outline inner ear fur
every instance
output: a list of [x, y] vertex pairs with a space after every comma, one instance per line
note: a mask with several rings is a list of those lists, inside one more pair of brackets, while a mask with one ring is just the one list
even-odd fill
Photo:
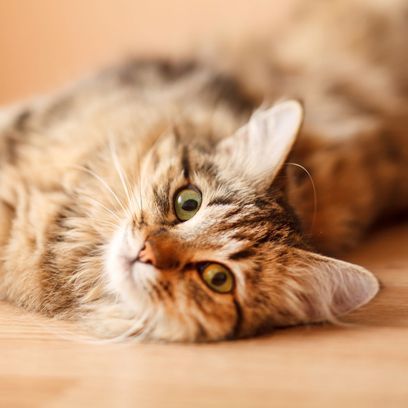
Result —
[[247, 124], [238, 130], [235, 134], [221, 142], [217, 147], [217, 155], [225, 168], [225, 157], [229, 158], [226, 170], [249, 179], [254, 182], [265, 181], [271, 182], [276, 177], [289, 154], [295, 142], [303, 120], [303, 107], [297, 100], [289, 100], [277, 104], [268, 109], [260, 109], [254, 112]]

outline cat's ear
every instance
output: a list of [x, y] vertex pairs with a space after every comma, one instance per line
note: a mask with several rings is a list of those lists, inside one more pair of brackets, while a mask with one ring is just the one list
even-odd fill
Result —
[[226, 162], [232, 170], [253, 180], [266, 179], [271, 180], [276, 176], [287, 157], [296, 139], [303, 120], [303, 106], [297, 101], [293, 100], [289, 100], [277, 104], [268, 109], [255, 111], [247, 124], [241, 128], [232, 136], [222, 141], [218, 146], [217, 155], [221, 156], [224, 167]]
[[291, 271], [292, 276], [299, 286], [299, 297], [303, 311], [303, 320], [313, 322], [327, 320], [335, 320], [336, 316], [340, 316], [348, 313], [368, 303], [377, 293], [379, 289], [379, 283], [376, 277], [370, 272], [362, 267], [353, 264], [306, 251], [300, 250], [295, 250], [295, 256], [299, 261]]

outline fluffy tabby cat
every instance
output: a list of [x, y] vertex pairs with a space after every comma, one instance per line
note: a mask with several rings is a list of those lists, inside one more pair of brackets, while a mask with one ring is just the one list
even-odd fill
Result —
[[[379, 287], [376, 277], [361, 267], [319, 254], [333, 255], [354, 244], [373, 222], [385, 215], [408, 209], [408, 115], [407, 12], [404, 2], [364, 2], [334, 1], [310, 3], [275, 40], [221, 53], [223, 58], [184, 60], [137, 59], [105, 71], [67, 91], [0, 113], [0, 168], [1, 251], [0, 296], [27, 309], [58, 317], [88, 321], [102, 336], [132, 335], [140, 339], [174, 341], [208, 341], [250, 336], [273, 327], [329, 320], [362, 306], [374, 297]], [[302, 98], [306, 113], [302, 130], [303, 107], [292, 98]]]

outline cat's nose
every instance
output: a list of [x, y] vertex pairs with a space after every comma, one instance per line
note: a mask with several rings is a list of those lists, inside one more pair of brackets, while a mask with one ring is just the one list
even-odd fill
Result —
[[147, 241], [139, 253], [137, 260], [144, 263], [153, 264], [153, 266], [156, 262], [156, 258], [153, 250], [151, 245], [149, 241]]
[[179, 267], [180, 263], [178, 245], [174, 242], [168, 239], [164, 239], [161, 237], [152, 237], [145, 241], [144, 246], [139, 253], [137, 260], [144, 263], [151, 264], [159, 269], [173, 269]]

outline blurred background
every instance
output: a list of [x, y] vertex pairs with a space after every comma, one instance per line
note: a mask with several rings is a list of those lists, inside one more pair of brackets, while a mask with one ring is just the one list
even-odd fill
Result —
[[188, 52], [191, 47], [202, 47], [216, 38], [228, 41], [237, 41], [247, 35], [278, 26], [290, 10], [293, 0], [155, 0], [144, 1], [134, 0], [0, 0], [0, 106], [37, 94], [41, 94], [72, 81], [100, 66], [132, 54], [176, 54]]

